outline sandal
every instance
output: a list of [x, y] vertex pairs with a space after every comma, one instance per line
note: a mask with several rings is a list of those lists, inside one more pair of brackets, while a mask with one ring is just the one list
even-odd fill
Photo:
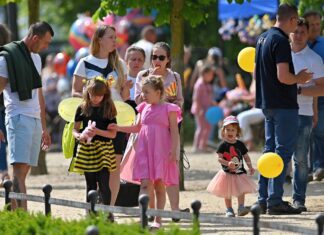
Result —
[[157, 230], [161, 228], [161, 223], [157, 222], [153, 222], [150, 226], [150, 230]]
[[[190, 209], [188, 208], [184, 208], [186, 209], [180, 209], [180, 212], [190, 212]], [[182, 219], [175, 218], [172, 218], [172, 221], [174, 222], [178, 222]]]
[[0, 187], [4, 187], [3, 186], [5, 180], [9, 180], [10, 178], [10, 177], [7, 171], [3, 171], [1, 172], [0, 173], [1, 174], [2, 174], [0, 181]]

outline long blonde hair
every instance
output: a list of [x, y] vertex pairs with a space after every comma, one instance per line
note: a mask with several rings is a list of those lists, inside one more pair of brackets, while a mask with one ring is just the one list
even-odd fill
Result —
[[[119, 55], [116, 49], [115, 50], [109, 53], [108, 56], [108, 62], [112, 69], [116, 71], [117, 71], [118, 77], [116, 84], [116, 88], [119, 92], [120, 91], [122, 87], [125, 80], [124, 72], [120, 59]], [[108, 29], [110, 29], [116, 32], [116, 30], [113, 26], [107, 25], [99, 25], [96, 30], [92, 38], [90, 45], [90, 53], [95, 56], [99, 55], [100, 48], [99, 39], [101, 39], [105, 34]]]
[[83, 114], [88, 117], [92, 115], [93, 109], [92, 104], [91, 106], [90, 94], [94, 96], [104, 96], [102, 101], [100, 105], [101, 110], [102, 109], [104, 119], [105, 118], [111, 119], [117, 116], [117, 111], [113, 101], [111, 97], [111, 92], [109, 86], [109, 82], [105, 80], [101, 77], [96, 77], [94, 78], [86, 81], [86, 92], [84, 92], [83, 97], [84, 101], [81, 106]]

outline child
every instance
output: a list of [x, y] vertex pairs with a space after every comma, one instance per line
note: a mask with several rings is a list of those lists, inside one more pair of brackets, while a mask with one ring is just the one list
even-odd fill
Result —
[[247, 153], [247, 148], [241, 141], [237, 140], [241, 132], [237, 118], [233, 116], [229, 116], [223, 120], [222, 135], [223, 141], [218, 148], [217, 152], [218, 156], [218, 160], [222, 165], [222, 170], [219, 171], [208, 185], [207, 190], [218, 197], [222, 197], [225, 199], [226, 211], [226, 217], [236, 217], [233, 210], [231, 197], [234, 196], [238, 198], [238, 215], [243, 216], [249, 213], [249, 209], [244, 206], [245, 193], [256, 193], [256, 184], [247, 176], [243, 161], [243, 157], [248, 167], [250, 175], [253, 175], [255, 171], [251, 163], [250, 157]]
[[[156, 209], [164, 209], [166, 198], [165, 185], [172, 185], [177, 184], [178, 174], [177, 161], [177, 147], [179, 140], [178, 127], [177, 122], [179, 118], [181, 110], [177, 105], [164, 102], [163, 100], [164, 86], [161, 77], [154, 75], [150, 75], [142, 81], [142, 94], [143, 102], [137, 107], [138, 113], [139, 111], [137, 124], [132, 126], [122, 127], [112, 124], [108, 127], [123, 132], [139, 132], [135, 145], [133, 169], [133, 180], [141, 182], [140, 194], [146, 194], [151, 195], [154, 189], [156, 198]], [[154, 223], [150, 226], [158, 229], [161, 225], [161, 217], [156, 217]]]
[[205, 117], [205, 114], [208, 108], [216, 104], [213, 100], [213, 92], [212, 81], [214, 77], [215, 72], [212, 66], [207, 65], [203, 67], [201, 71], [200, 76], [195, 84], [193, 94], [193, 100], [191, 109], [191, 113], [194, 115], [196, 124], [196, 129], [194, 137], [193, 146], [193, 152], [207, 152], [207, 144], [209, 135], [212, 127], [207, 121]]
[[[116, 170], [116, 160], [113, 143], [111, 139], [116, 137], [116, 130], [108, 130], [108, 125], [112, 123], [116, 123], [116, 119], [117, 111], [111, 98], [111, 94], [108, 82], [100, 77], [96, 77], [87, 81], [82, 104], [77, 109], [75, 117], [75, 123], [73, 131], [73, 136], [79, 141], [76, 153], [76, 157], [74, 165], [74, 170], [84, 172], [87, 188], [87, 195], [90, 190], [97, 190], [97, 184], [104, 204], [109, 205], [111, 201], [111, 192], [108, 184], [110, 176], [110, 172]], [[94, 137], [88, 145], [86, 142], [86, 138], [82, 135], [82, 131], [87, 127], [89, 119], [96, 122], [96, 126], [91, 129], [89, 135]], [[110, 214], [109, 219], [113, 220], [112, 214]], [[81, 129], [81, 124], [82, 122], [83, 128]], [[87, 197], [87, 203], [89, 200]]]

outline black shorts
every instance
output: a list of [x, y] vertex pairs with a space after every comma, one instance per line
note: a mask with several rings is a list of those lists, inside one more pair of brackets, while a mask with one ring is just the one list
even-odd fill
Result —
[[121, 132], [117, 132], [117, 134], [115, 138], [113, 139], [113, 143], [115, 151], [115, 154], [119, 155], [124, 153], [126, 146], [126, 133]]

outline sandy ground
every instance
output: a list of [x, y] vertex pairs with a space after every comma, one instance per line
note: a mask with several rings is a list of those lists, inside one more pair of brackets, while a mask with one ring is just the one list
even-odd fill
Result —
[[[205, 190], [209, 182], [215, 174], [220, 168], [215, 156], [215, 154], [192, 154], [190, 147], [185, 148], [190, 164], [190, 169], [185, 171], [185, 191], [181, 192], [180, 199], [180, 208], [190, 207], [191, 202], [197, 199], [202, 202], [201, 213], [209, 213], [215, 215], [224, 216], [225, 207], [222, 199], [217, 198], [209, 193]], [[28, 176], [27, 182], [28, 194], [43, 196], [42, 186], [46, 184], [52, 184], [53, 190], [50, 197], [78, 201], [85, 201], [85, 181], [82, 175], [72, 174], [67, 172], [70, 160], [65, 159], [61, 153], [47, 153], [47, 159], [48, 175], [40, 176]], [[278, 216], [262, 215], [260, 221], [268, 227], [277, 224], [287, 229], [288, 226], [308, 228], [317, 231], [315, 219], [319, 212], [324, 212], [324, 181], [320, 182], [310, 182], [307, 191], [307, 198], [306, 205], [309, 211], [300, 215], [286, 216]], [[250, 214], [244, 217], [230, 219], [226, 220], [231, 224], [218, 223], [214, 224], [201, 223], [201, 229], [202, 234], [234, 234], [252, 234], [252, 215]], [[52, 215], [56, 217], [61, 217], [69, 220], [82, 218], [85, 214], [85, 210], [67, 207], [52, 205]], [[299, 234], [297, 233], [269, 229], [263, 226], [260, 233], [267, 234]], [[42, 203], [30, 202], [28, 205], [30, 211], [44, 211], [44, 206]], [[291, 184], [285, 184], [285, 196], [284, 200], [291, 201]], [[246, 206], [252, 205], [257, 200], [257, 195], [246, 195]], [[129, 222], [128, 218], [122, 215], [116, 215], [116, 219], [117, 223]], [[255, 167], [256, 162], [261, 153], [257, 152], [251, 152], [250, 155]], [[182, 228], [190, 228], [192, 222], [183, 220], [180, 224]], [[251, 226], [233, 225], [234, 222], [239, 223], [241, 221], [251, 223]], [[4, 199], [0, 199], [0, 207], [3, 208], [4, 203]], [[234, 208], [237, 208], [237, 204], [234, 199]], [[169, 205], [167, 201], [166, 209], [169, 210]], [[253, 178], [257, 182], [257, 174]], [[165, 224], [171, 220], [166, 219]], [[134, 221], [139, 221], [135, 217]]]

